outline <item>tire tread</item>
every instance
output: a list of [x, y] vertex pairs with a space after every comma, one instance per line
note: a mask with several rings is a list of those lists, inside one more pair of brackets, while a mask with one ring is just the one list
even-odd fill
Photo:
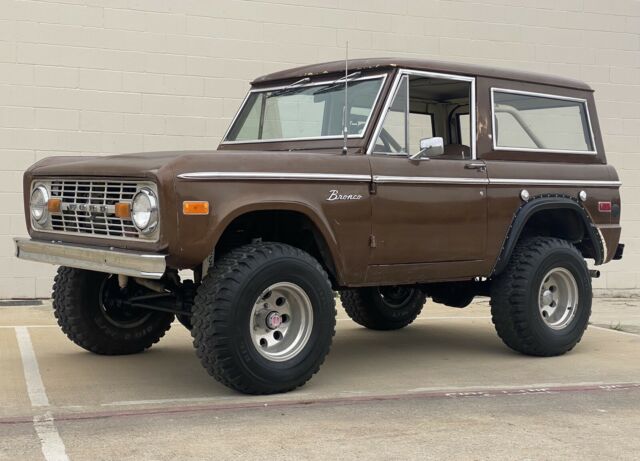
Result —
[[[317, 373], [331, 347], [331, 341], [327, 342], [326, 349], [321, 352], [322, 358], [309, 372], [289, 385], [273, 389], [266, 389], [247, 376], [233, 358], [230, 339], [225, 335], [225, 331], [229, 331], [235, 306], [232, 301], [232, 294], [238, 290], [243, 280], [262, 264], [273, 258], [293, 258], [304, 261], [323, 276], [326, 290], [332, 290], [327, 274], [319, 263], [307, 253], [295, 247], [281, 243], [262, 242], [245, 245], [232, 250], [219, 260], [205, 278], [196, 295], [192, 319], [193, 323], [192, 336], [197, 355], [206, 371], [218, 381], [226, 386], [246, 394], [261, 395], [291, 391], [301, 386]], [[335, 302], [332, 306], [334, 321], [331, 332], [331, 337], [335, 336]]]
[[170, 328], [173, 321], [173, 315], [168, 315], [164, 313], [158, 313], [156, 326], [151, 333], [131, 341], [116, 341], [106, 335], [99, 335], [95, 333], [96, 326], [88, 323], [81, 309], [86, 300], [82, 300], [83, 287], [90, 272], [67, 267], [60, 267], [54, 280], [53, 293], [53, 303], [54, 315], [60, 328], [71, 341], [86, 350], [101, 355], [120, 355], [138, 353], [147, 349], [160, 340]]
[[[565, 350], [559, 351], [537, 340], [533, 334], [528, 316], [527, 293], [527, 283], [535, 272], [538, 260], [546, 254], [555, 250], [562, 249], [570, 252], [582, 262], [584, 271], [588, 274], [587, 265], [578, 249], [571, 243], [563, 239], [546, 237], [534, 237], [523, 241], [516, 246], [509, 262], [503, 273], [493, 281], [492, 286], [490, 303], [491, 307], [492, 321], [499, 336], [507, 346], [517, 351], [528, 355], [545, 357], [558, 355], [571, 350], [579, 343], [584, 333], [584, 329]], [[590, 315], [591, 303], [587, 303], [588, 315]]]

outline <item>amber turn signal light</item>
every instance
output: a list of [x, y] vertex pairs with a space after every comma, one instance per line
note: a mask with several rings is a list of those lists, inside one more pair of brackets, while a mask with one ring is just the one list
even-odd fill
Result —
[[205, 201], [183, 201], [183, 215], [209, 215], [209, 202]]
[[61, 211], [61, 207], [62, 201], [60, 198], [50, 198], [47, 204], [48, 211], [51, 213], [58, 213]]
[[124, 202], [120, 202], [115, 204], [115, 216], [122, 219], [127, 219], [131, 217], [131, 204], [129, 203]]

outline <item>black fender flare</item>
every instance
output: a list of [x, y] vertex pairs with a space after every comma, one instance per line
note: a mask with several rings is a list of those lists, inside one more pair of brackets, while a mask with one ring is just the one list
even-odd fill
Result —
[[586, 232], [594, 245], [595, 253], [595, 261], [596, 265], [604, 263], [604, 256], [603, 243], [598, 232], [596, 227], [584, 207], [575, 199], [569, 196], [559, 195], [553, 195], [551, 196], [543, 196], [533, 197], [516, 211], [500, 252], [490, 276], [494, 276], [500, 274], [506, 267], [510, 259], [512, 253], [527, 223], [533, 215], [543, 210], [562, 209], [575, 211], [582, 221]]

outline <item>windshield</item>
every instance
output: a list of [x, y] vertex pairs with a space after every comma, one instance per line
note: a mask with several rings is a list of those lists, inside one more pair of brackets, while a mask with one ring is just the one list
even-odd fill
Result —
[[[343, 83], [326, 82], [321, 84], [310, 84], [260, 91], [252, 91], [240, 111], [225, 140], [229, 142], [242, 142], [278, 140], [337, 138], [342, 137], [343, 127], [343, 112], [345, 100]], [[383, 84], [383, 76], [355, 80], [348, 83], [348, 134], [352, 137], [362, 137]]]

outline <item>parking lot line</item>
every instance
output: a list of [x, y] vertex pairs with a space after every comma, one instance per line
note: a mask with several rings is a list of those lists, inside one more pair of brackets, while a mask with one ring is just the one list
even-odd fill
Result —
[[[27, 392], [33, 408], [49, 407], [50, 404], [40, 372], [35, 352], [32, 343], [28, 328], [24, 326], [15, 327], [15, 332], [19, 348], [27, 388]], [[48, 410], [43, 414], [34, 416], [33, 420], [34, 428], [40, 441], [42, 453], [47, 461], [69, 461], [64, 444], [55, 426], [52, 414]]]
[[15, 330], [21, 357], [28, 394], [32, 407], [49, 407], [49, 402], [40, 373], [39, 368], [29, 332], [26, 327], [16, 327]]
[[619, 330], [612, 328], [603, 327], [590, 324], [588, 328], [594, 328], [596, 329], [624, 335], [628, 335], [633, 336], [637, 338], [640, 337], [638, 334]]
[[41, 443], [41, 449], [44, 456], [47, 461], [68, 461], [69, 459], [66, 453], [66, 449], [64, 444], [54, 423], [54, 419], [51, 413], [47, 411], [44, 415], [36, 416], [34, 418], [34, 427]]

